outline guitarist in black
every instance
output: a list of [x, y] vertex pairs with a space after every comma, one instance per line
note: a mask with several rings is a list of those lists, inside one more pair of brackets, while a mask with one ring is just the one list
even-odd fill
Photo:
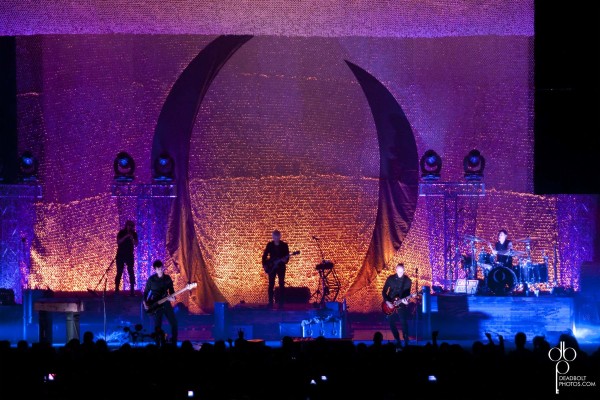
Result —
[[404, 274], [404, 264], [399, 262], [396, 266], [396, 273], [387, 277], [382, 292], [383, 299], [389, 308], [394, 308], [393, 301], [397, 298], [403, 299], [398, 306], [396, 311], [387, 316], [390, 328], [396, 342], [397, 348], [402, 348], [402, 342], [401, 342], [397, 324], [400, 323], [405, 349], [409, 344], [408, 321], [408, 301], [407, 297], [410, 296], [412, 281], [408, 276]]
[[289, 260], [290, 254], [289, 247], [287, 243], [281, 240], [281, 232], [275, 229], [272, 233], [272, 241], [268, 242], [262, 256], [262, 261], [263, 267], [268, 275], [268, 304], [269, 308], [273, 308], [275, 280], [277, 276], [280, 291], [279, 294], [278, 304], [280, 308], [283, 306], [284, 300], [284, 290], [286, 266]]
[[[143, 294], [143, 304], [145, 309], [148, 310], [158, 301], [175, 293], [173, 281], [170, 275], [164, 273], [164, 266], [162, 260], [155, 260], [153, 266], [155, 273], [150, 276], [147, 280]], [[166, 301], [153, 311], [154, 325], [154, 332], [156, 344], [160, 346], [166, 344], [164, 332], [162, 328], [163, 315], [167, 318], [171, 329], [171, 336], [170, 340], [172, 344], [176, 346], [178, 337], [178, 323], [171, 301]], [[170, 300], [175, 300], [173, 295]]]

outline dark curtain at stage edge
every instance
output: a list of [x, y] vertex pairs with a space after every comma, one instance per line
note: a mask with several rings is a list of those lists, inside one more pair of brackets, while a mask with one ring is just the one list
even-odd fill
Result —
[[236, 51], [253, 36], [224, 35], [217, 38], [202, 50], [183, 71], [171, 89], [160, 113], [154, 136], [151, 158], [151, 164], [162, 152], [167, 152], [173, 159], [175, 166], [175, 178], [177, 197], [171, 209], [167, 234], [167, 250], [178, 267], [183, 270], [190, 281], [197, 282], [196, 292], [200, 308], [207, 313], [214, 311], [214, 302], [222, 302], [226, 300], [208, 273], [194, 226], [188, 182], [189, 157], [191, 136], [200, 105], [212, 82], [223, 66]]
[[380, 168], [378, 210], [372, 239], [361, 268], [345, 296], [350, 296], [369, 285], [399, 249], [407, 235], [414, 217], [418, 196], [418, 170], [419, 166], [416, 142], [410, 125], [402, 109], [390, 92], [376, 79], [366, 71], [351, 62], [346, 61], [363, 89], [372, 112], [377, 131], [380, 154]]

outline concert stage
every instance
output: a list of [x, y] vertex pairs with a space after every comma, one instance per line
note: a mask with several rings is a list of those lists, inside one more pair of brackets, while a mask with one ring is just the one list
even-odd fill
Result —
[[[421, 305], [413, 312], [410, 325], [412, 343], [425, 344], [431, 338], [431, 331], [439, 331], [439, 341], [470, 343], [476, 340], [486, 340], [485, 333], [490, 332], [496, 340], [501, 335], [511, 343], [516, 332], [525, 332], [529, 341], [536, 335], [543, 335], [551, 342], [555, 342], [561, 333], [569, 331], [577, 332], [579, 300], [576, 295], [570, 296], [541, 295], [537, 296], [487, 296], [450, 293], [430, 295], [430, 312]], [[84, 331], [92, 331], [96, 338], [106, 338], [110, 346], [118, 346], [125, 343], [140, 344], [151, 341], [152, 319], [141, 306], [141, 295], [132, 296], [110, 292], [105, 295], [86, 292], [53, 292], [51, 298], [43, 297], [49, 293], [31, 291], [25, 298], [25, 305], [17, 304], [0, 306], [1, 340], [9, 340], [13, 344], [24, 338], [31, 343], [46, 339], [57, 345], [76, 335], [82, 336]], [[213, 314], [192, 315], [181, 304], [175, 306], [179, 324], [179, 341], [188, 340], [194, 343], [212, 342], [219, 339], [235, 339], [241, 330], [246, 339], [276, 342], [285, 336], [307, 340], [320, 336], [369, 342], [377, 331], [383, 332], [385, 340], [393, 340], [383, 313], [351, 313], [343, 310], [342, 302], [330, 302], [321, 307], [313, 303], [289, 304], [280, 309], [270, 309], [261, 304], [239, 304], [232, 306], [225, 303], [217, 303]], [[81, 304], [81, 311], [74, 314], [77, 318], [68, 319], [68, 312], [48, 311], [40, 324], [40, 304], [69, 302]], [[583, 321], [597, 328], [600, 324], [596, 316]], [[164, 329], [170, 333], [166, 320]]]

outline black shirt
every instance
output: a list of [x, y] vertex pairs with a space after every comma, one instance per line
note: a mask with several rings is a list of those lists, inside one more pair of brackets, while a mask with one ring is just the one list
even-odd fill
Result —
[[[512, 267], [513, 263], [513, 259], [512, 256], [503, 255], [497, 254], [496, 257], [497, 263], [498, 263], [506, 267]], [[512, 249], [512, 242], [509, 240], [505, 240], [504, 243], [500, 243], [498, 240], [495, 244], [495, 250], [497, 251], [501, 251], [503, 252]]]
[[144, 300], [149, 301], [155, 301], [163, 298], [170, 294], [172, 294], [175, 292], [173, 282], [171, 277], [167, 274], [163, 274], [163, 276], [159, 278], [156, 273], [149, 277], [146, 283], [143, 295]]
[[396, 297], [404, 298], [409, 296], [412, 284], [412, 280], [406, 275], [404, 275], [400, 278], [397, 274], [393, 274], [388, 277], [385, 282], [382, 292], [383, 300], [392, 302]]
[[[277, 246], [272, 240], [268, 243], [263, 253], [262, 260], [263, 264], [269, 260], [273, 260], [282, 258], [290, 255], [289, 247], [287, 243], [280, 240]], [[286, 259], [281, 262], [285, 265], [290, 260]]]
[[[135, 231], [131, 231], [133, 238], [129, 238], [123, 241], [122, 243], [118, 244], [117, 253], [117, 258], [133, 258], [134, 254], [134, 241], [137, 241], [137, 234]], [[125, 229], [123, 229], [118, 232], [117, 236], [117, 240], [119, 240], [126, 236], [129, 232]]]

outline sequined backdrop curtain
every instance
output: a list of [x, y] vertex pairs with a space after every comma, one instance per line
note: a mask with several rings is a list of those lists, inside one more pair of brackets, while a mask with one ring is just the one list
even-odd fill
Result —
[[167, 248], [175, 264], [184, 271], [189, 280], [198, 283], [195, 290], [200, 308], [206, 312], [213, 312], [215, 302], [224, 302], [225, 298], [215, 284], [208, 272], [201, 249], [202, 242], [198, 238], [194, 227], [188, 183], [190, 140], [199, 107], [210, 85], [222, 67], [238, 48], [249, 40], [252, 36], [220, 36], [201, 51], [180, 75], [170, 92], [161, 111], [153, 140], [152, 161], [165, 152], [173, 158], [175, 165], [175, 181], [177, 189], [177, 197], [173, 204], [169, 218], [167, 237]]
[[[303, 253], [291, 262], [286, 282], [293, 286], [307, 286], [313, 291], [320, 285], [315, 267], [322, 255], [310, 236], [322, 237], [323, 256], [334, 261], [344, 294], [355, 278], [371, 242], [378, 208], [380, 152], [373, 114], [357, 80], [343, 60], [350, 60], [377, 78], [401, 104], [415, 135], [419, 154], [432, 147], [444, 158], [442, 181], [462, 180], [462, 158], [474, 146], [486, 156], [486, 196], [479, 202], [476, 235], [492, 239], [499, 226], [507, 226], [514, 238], [535, 235], [547, 238], [555, 203], [527, 194], [532, 187], [532, 134], [531, 37], [375, 38], [298, 38], [257, 36], [242, 46], [222, 68], [202, 102], [191, 139], [189, 179], [194, 225], [209, 274], [230, 304], [266, 302], [266, 280], [260, 264], [260, 253], [274, 226], [280, 227], [291, 246]], [[151, 139], [161, 110], [174, 82], [199, 52], [217, 37], [194, 35], [43, 35], [18, 37], [19, 95], [19, 149], [31, 149], [39, 158], [43, 198], [36, 206], [36, 223], [31, 256], [31, 286], [56, 290], [82, 290], [95, 287], [115, 253], [114, 236], [120, 226], [118, 205], [110, 193], [113, 160], [119, 150], [126, 150], [137, 160], [136, 182], [150, 182]], [[405, 261], [408, 275], [419, 277], [419, 285], [431, 284], [430, 243], [440, 231], [429, 232], [427, 208], [420, 196], [411, 230], [392, 261]], [[370, 286], [347, 301], [354, 311], [377, 310], [385, 274], [379, 274]], [[172, 269], [178, 288], [193, 278]], [[534, 246], [537, 263], [541, 248], [548, 249], [545, 239]], [[189, 310], [199, 312], [192, 295]], [[157, 221], [137, 221], [140, 227]], [[140, 257], [140, 268], [148, 267]]]

